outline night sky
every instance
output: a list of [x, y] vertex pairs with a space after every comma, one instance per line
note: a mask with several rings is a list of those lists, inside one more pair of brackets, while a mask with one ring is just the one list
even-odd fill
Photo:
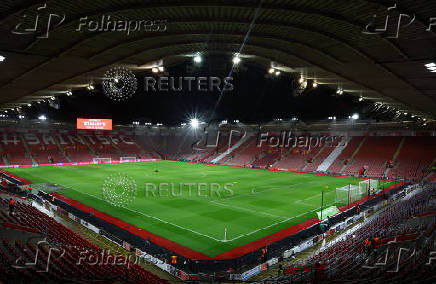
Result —
[[[108, 118], [113, 119], [115, 123], [129, 124], [133, 121], [160, 123], [167, 125], [178, 125], [182, 122], [187, 122], [191, 117], [196, 116], [207, 122], [225, 120], [239, 120], [245, 123], [256, 123], [267, 122], [277, 118], [288, 119], [296, 117], [302, 120], [317, 120], [326, 119], [330, 116], [347, 117], [355, 112], [362, 113], [368, 105], [363, 102], [358, 102], [358, 97], [346, 95], [338, 96], [335, 89], [320, 85], [315, 89], [310, 87], [300, 95], [295, 95], [295, 85], [297, 80], [292, 78], [290, 74], [282, 73], [279, 77], [265, 78], [268, 70], [244, 61], [241, 66], [240, 71], [232, 74], [233, 79], [231, 82], [234, 86], [232, 91], [225, 92], [213, 91], [198, 91], [195, 86], [190, 92], [185, 84], [182, 91], [176, 91], [146, 92], [144, 86], [144, 77], [149, 76], [158, 77], [150, 71], [135, 74], [138, 81], [138, 88], [134, 96], [126, 102], [114, 102], [104, 95], [101, 85], [97, 85], [94, 91], [83, 90], [74, 92], [72, 97], [62, 96], [59, 100], [59, 109], [54, 108], [45, 103], [24, 108], [24, 114], [31, 119], [37, 118], [41, 114], [45, 114], [50, 119], [74, 123], [77, 117], [90, 118]], [[177, 65], [165, 68], [166, 76], [178, 77], [183, 76], [216, 76], [222, 78], [227, 77], [231, 69], [231, 58], [220, 57], [204, 58], [200, 66], [190, 67], [194, 66], [191, 57]]]

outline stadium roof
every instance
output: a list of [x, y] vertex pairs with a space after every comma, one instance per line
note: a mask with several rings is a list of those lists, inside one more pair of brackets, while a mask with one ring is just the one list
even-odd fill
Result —
[[[436, 1], [397, 1], [396, 7], [391, 1], [308, 0], [222, 1], [157, 0], [151, 1], [130, 0], [62, 1], [15, 0], [0, 2], [0, 26], [2, 37], [0, 41], [0, 55], [7, 57], [0, 65], [0, 108], [9, 108], [50, 96], [64, 94], [66, 90], [86, 87], [92, 81], [97, 83], [108, 66], [119, 64], [137, 68], [152, 66], [163, 62], [164, 67], [174, 64], [198, 52], [225, 54], [231, 55], [240, 51], [242, 56], [268, 69], [273, 65], [284, 72], [300, 73], [306, 78], [316, 79], [318, 83], [343, 88], [346, 92], [395, 106], [401, 110], [436, 117], [436, 74], [429, 71], [424, 65], [436, 60], [436, 24], [431, 30], [432, 17], [436, 17]], [[128, 35], [123, 31], [112, 32], [90, 31], [89, 20], [105, 21], [109, 15], [111, 20], [165, 20], [159, 31], [147, 31], [135, 32]], [[386, 32], [383, 27], [388, 13], [390, 16]], [[36, 23], [37, 16], [39, 25], [32, 31], [32, 23]], [[47, 30], [49, 19], [51, 23]]]

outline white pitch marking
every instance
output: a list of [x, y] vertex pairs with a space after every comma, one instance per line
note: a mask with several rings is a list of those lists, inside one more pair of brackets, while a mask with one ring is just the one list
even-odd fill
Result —
[[[198, 232], [188, 228], [183, 227], [179, 225], [163, 220], [157, 217], [140, 212], [124, 207], [121, 207], [127, 210], [156, 220], [165, 224], [168, 224], [181, 229], [188, 231], [193, 233], [219, 242], [223, 242], [223, 240], [220, 240], [208, 235]], [[109, 204], [108, 202], [96, 196], [83, 192], [78, 191], [72, 188], [69, 188], [77, 192], [93, 197]]]
[[[195, 231], [181, 226], [170, 222], [165, 221], [159, 218], [133, 210], [123, 207], [125, 209], [133, 212], [139, 214], [143, 215], [149, 218], [151, 218], [166, 224], [169, 224], [176, 227], [193, 233], [219, 242], [229, 242], [234, 241], [243, 237], [248, 236], [255, 233], [280, 224], [302, 216], [308, 213], [310, 213], [319, 210], [321, 207], [308, 211], [302, 213], [296, 216], [290, 217], [283, 220], [279, 222], [274, 223], [265, 227], [243, 234], [240, 235], [234, 238], [227, 240], [220, 240], [208, 235], [201, 233]], [[77, 192], [85, 194], [93, 197], [107, 203], [107, 201], [93, 195], [78, 191], [72, 188], [69, 188]], [[330, 203], [332, 204], [327, 204], [326, 206], [334, 204], [335, 203]]]
[[212, 203], [216, 205], [233, 208], [243, 211], [246, 211], [255, 215], [265, 215], [269, 217], [278, 218], [287, 218], [289, 217], [280, 216], [264, 212], [252, 210], [252, 209], [245, 208], [226, 204], [217, 202], [216, 200], [213, 200], [209, 202]]

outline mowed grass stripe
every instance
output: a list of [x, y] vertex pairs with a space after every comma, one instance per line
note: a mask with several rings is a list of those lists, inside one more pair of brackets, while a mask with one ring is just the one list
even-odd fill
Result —
[[[36, 183], [54, 183], [70, 188], [59, 193], [153, 233], [210, 256], [214, 256], [261, 238], [316, 216], [316, 212], [321, 205], [321, 191], [325, 191], [324, 204], [335, 204], [335, 189], [349, 184], [358, 184], [359, 179], [281, 172], [275, 172], [231, 167], [215, 166], [169, 161], [157, 161], [155, 162], [67, 166], [58, 166], [10, 169], [10, 172]], [[106, 177], [118, 173], [123, 173], [131, 177], [137, 182], [138, 196], [126, 209], [113, 206], [102, 200], [102, 186]], [[219, 185], [230, 184], [233, 194], [213, 195], [206, 197], [190, 193], [185, 185], [180, 197], [145, 195], [145, 183], [174, 183], [176, 187], [181, 183], [215, 183]], [[222, 242], [226, 226], [228, 230], [227, 237], [228, 242]]]

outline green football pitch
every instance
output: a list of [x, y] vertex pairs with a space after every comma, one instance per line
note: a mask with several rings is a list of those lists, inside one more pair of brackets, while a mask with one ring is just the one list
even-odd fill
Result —
[[[335, 203], [336, 188], [359, 183], [359, 179], [274, 171], [266, 171], [242, 168], [167, 161], [69, 166], [55, 166], [7, 169], [12, 173], [35, 183], [48, 183], [57, 184], [67, 189], [58, 192], [63, 195], [162, 237], [212, 257], [315, 217], [320, 210], [322, 193], [324, 191], [324, 208], [344, 205]], [[115, 206], [106, 201], [102, 188], [108, 177], [114, 178], [120, 173], [136, 181], [136, 198], [129, 203], [124, 203], [123, 207]], [[121, 194], [124, 190], [117, 187], [115, 194]], [[385, 187], [393, 184], [386, 182]], [[225, 227], [228, 231], [225, 238]]]

